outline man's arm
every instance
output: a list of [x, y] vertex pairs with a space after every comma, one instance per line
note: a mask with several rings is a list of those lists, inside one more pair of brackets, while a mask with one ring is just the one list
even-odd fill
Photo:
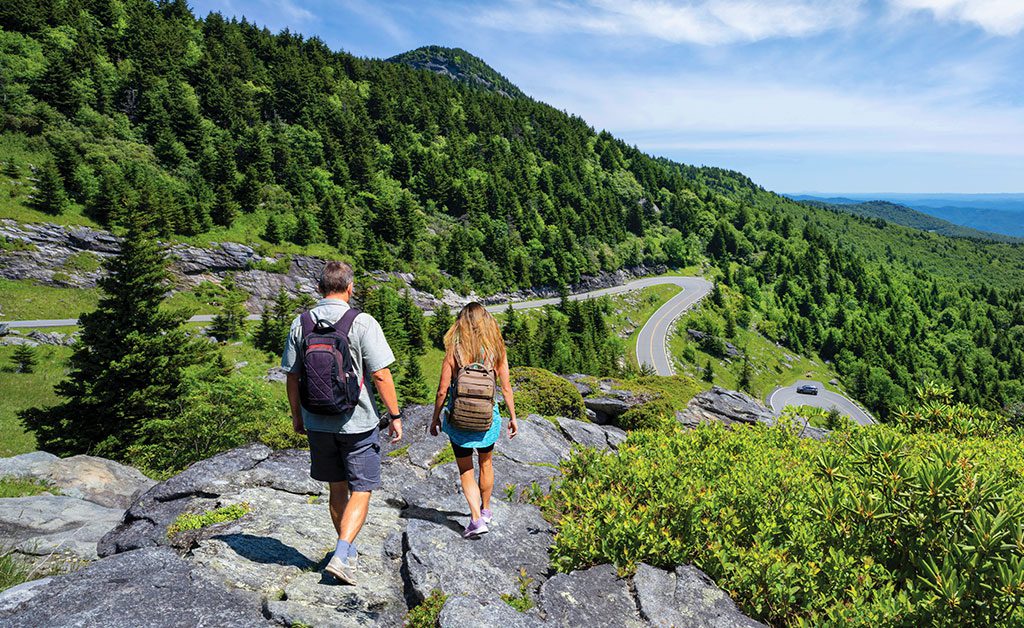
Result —
[[402, 437], [402, 425], [400, 413], [401, 411], [398, 402], [392, 375], [389, 368], [383, 368], [373, 372], [372, 377], [375, 387], [379, 396], [385, 405], [392, 418], [389, 431], [393, 443], [398, 442]]
[[287, 373], [286, 386], [287, 394], [290, 407], [293, 426], [294, 431], [299, 434], [306, 434], [301, 413], [300, 392], [300, 378], [298, 373]]

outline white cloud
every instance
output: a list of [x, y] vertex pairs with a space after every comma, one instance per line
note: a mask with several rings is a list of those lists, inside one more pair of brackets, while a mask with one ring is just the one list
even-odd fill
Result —
[[691, 43], [708, 45], [755, 41], [772, 38], [808, 36], [850, 24], [859, 17], [863, 0], [595, 0], [544, 2], [537, 0], [512, 0], [503, 6], [481, 11], [475, 20], [484, 26], [512, 31], [538, 33], [579, 32], [622, 37], [649, 38], [672, 43]]
[[655, 153], [673, 150], [752, 150], [835, 153], [854, 151], [980, 155], [1010, 155], [1024, 157], [1024, 108], [978, 105], [967, 99], [952, 100], [943, 90], [926, 93], [858, 93], [853, 90], [781, 83], [768, 77], [762, 81], [723, 79], [686, 75], [636, 77], [632, 75], [590, 77], [557, 72], [560, 80], [534, 92], [538, 97], [582, 116], [597, 128], [604, 128]]
[[890, 0], [898, 11], [904, 12], [924, 10], [932, 12], [937, 19], [972, 23], [990, 33], [1001, 36], [1014, 36], [1024, 31], [1024, 1], [1020, 0]]

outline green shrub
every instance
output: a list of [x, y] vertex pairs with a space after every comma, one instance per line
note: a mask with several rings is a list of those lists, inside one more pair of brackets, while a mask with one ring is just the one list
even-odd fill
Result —
[[250, 511], [250, 505], [243, 503], [239, 503], [196, 514], [185, 514], [179, 515], [173, 524], [167, 528], [167, 537], [169, 538], [180, 532], [199, 529], [213, 525], [237, 520]]
[[616, 422], [619, 427], [626, 430], [649, 429], [668, 429], [674, 424], [675, 411], [670, 402], [664, 399], [658, 398], [632, 407], [618, 418]]
[[406, 628], [436, 628], [439, 624], [439, 616], [449, 596], [444, 594], [439, 590], [435, 590], [419, 604], [408, 611], [405, 621]]
[[129, 458], [134, 465], [159, 478], [178, 472], [194, 462], [255, 441], [263, 442], [274, 448], [288, 448], [304, 445], [304, 439], [293, 432], [284, 400], [272, 395], [268, 384], [250, 379], [240, 373], [211, 380], [198, 377], [188, 379], [180, 410], [166, 419], [152, 419], [142, 424], [137, 442], [129, 448]]
[[1024, 591], [1024, 479], [1021, 442], [1012, 438], [963, 440], [935, 434], [908, 435], [884, 426], [838, 432], [826, 443], [796, 437], [784, 420], [777, 428], [743, 427], [729, 430], [715, 423], [694, 430], [638, 431], [614, 454], [584, 449], [563, 465], [563, 480], [544, 502], [545, 514], [558, 523], [552, 564], [563, 571], [611, 561], [626, 573], [642, 561], [665, 568], [694, 562], [726, 590], [746, 613], [775, 625], [891, 626], [952, 625], [1022, 625], [1024, 617], [1020, 604]]
[[585, 421], [585, 408], [582, 397], [577, 389], [570, 382], [544, 369], [525, 367], [511, 368], [510, 378], [515, 395], [515, 403], [517, 414], [525, 416], [532, 413], [548, 416], [556, 416]]
[[912, 408], [898, 407], [893, 415], [893, 422], [911, 433], [926, 432], [940, 432], [960, 437], [969, 436], [994, 436], [1009, 430], [1009, 420], [997, 413], [978, 408], [962, 403], [953, 403], [953, 389], [947, 385], [929, 383], [914, 389], [918, 405]]

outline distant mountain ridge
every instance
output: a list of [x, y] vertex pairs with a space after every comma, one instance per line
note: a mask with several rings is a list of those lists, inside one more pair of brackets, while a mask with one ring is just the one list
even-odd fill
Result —
[[[866, 218], [883, 220], [891, 223], [953, 237], [1016, 243], [1024, 241], [1021, 237], [1006, 233], [981, 230], [942, 218], [936, 215], [942, 208], [929, 208], [928, 213], [900, 204], [882, 200], [865, 201], [843, 197], [817, 197], [805, 195], [795, 195], [790, 198], [812, 206], [836, 210]], [[963, 209], [963, 211], [984, 211]]]
[[478, 57], [460, 48], [452, 48], [431, 45], [418, 48], [389, 58], [388, 62], [405, 64], [417, 69], [423, 69], [446, 76], [457, 82], [513, 98], [526, 98], [525, 94], [514, 84]]

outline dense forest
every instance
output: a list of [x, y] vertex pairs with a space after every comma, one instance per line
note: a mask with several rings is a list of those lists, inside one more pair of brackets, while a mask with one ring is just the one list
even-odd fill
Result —
[[[569, 285], [585, 275], [649, 262], [679, 266], [708, 261], [713, 275], [740, 294], [736, 317], [784, 346], [832, 361], [852, 389], [882, 416], [909, 400], [908, 391], [925, 379], [949, 383], [959, 399], [994, 409], [1024, 400], [1024, 251], [1019, 245], [965, 241], [804, 206], [764, 190], [739, 173], [655, 159], [574, 117], [531, 99], [469, 86], [401, 63], [359, 58], [287, 31], [278, 34], [215, 14], [199, 19], [179, 0], [9, 0], [0, 5], [0, 129], [6, 142], [48, 157], [35, 167], [39, 190], [30, 201], [36, 209], [53, 214], [78, 212], [103, 225], [120, 227], [135, 213], [145, 213], [162, 237], [238, 237], [239, 225], [258, 225], [261, 241], [327, 247], [363, 267], [415, 272], [417, 288], [495, 291], [538, 285]], [[606, 358], [567, 361], [605, 370]], [[5, 166], [15, 177], [29, 167], [12, 161]]]

